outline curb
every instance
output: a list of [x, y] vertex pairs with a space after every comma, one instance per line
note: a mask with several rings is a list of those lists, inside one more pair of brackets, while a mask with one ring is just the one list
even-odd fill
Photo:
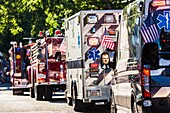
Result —
[[10, 85], [11, 87], [10, 83], [3, 83], [5, 84], [0, 84], [0, 91], [9, 90], [11, 90]]
[[0, 87], [0, 91], [8, 90], [12, 90], [11, 89], [10, 87]]

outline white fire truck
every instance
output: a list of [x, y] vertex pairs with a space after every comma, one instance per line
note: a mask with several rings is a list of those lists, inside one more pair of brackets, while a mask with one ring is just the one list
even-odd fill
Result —
[[[66, 52], [67, 68], [67, 86], [66, 97], [69, 105], [73, 105], [73, 109], [76, 111], [81, 111], [85, 103], [93, 104], [98, 103], [108, 104], [110, 99], [110, 83], [112, 79], [111, 70], [107, 67], [103, 67], [106, 65], [101, 64], [100, 61], [101, 55], [106, 56], [106, 60], [112, 60], [114, 54], [114, 50], [116, 43], [117, 32], [116, 30], [119, 24], [119, 16], [123, 10], [88, 10], [86, 11], [81, 11], [66, 19], [65, 22], [65, 35], [67, 48]], [[110, 56], [110, 59], [107, 59], [108, 55]]]
[[[66, 88], [66, 68], [65, 53], [64, 36], [62, 35], [61, 34], [59, 30], [56, 31], [56, 36], [54, 37], [48, 37], [44, 36], [44, 37], [45, 38], [36, 40], [36, 43], [31, 48], [31, 66], [28, 66], [27, 69], [28, 75], [31, 75], [30, 80], [30, 95], [33, 99], [35, 96], [36, 100], [42, 100], [44, 100], [42, 99], [48, 100], [52, 99], [53, 94], [57, 92], [58, 95], [64, 95], [64, 92]], [[44, 33], [40, 32], [40, 36], [41, 35]]]

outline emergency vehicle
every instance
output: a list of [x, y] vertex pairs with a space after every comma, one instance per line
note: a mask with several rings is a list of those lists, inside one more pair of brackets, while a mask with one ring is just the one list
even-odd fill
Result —
[[[33, 99], [35, 96], [36, 100], [42, 100], [44, 100], [42, 99], [48, 100], [52, 99], [52, 97], [54, 94], [54, 92], [58, 94], [59, 95], [63, 94], [64, 96], [64, 92], [66, 88], [66, 68], [65, 51], [65, 47], [64, 36], [61, 34], [60, 30], [56, 30], [56, 35], [55, 37], [51, 37], [43, 36], [43, 38], [37, 39], [35, 44], [32, 46], [30, 51], [31, 53], [31, 65], [27, 67], [27, 72], [29, 76], [30, 74], [30, 82], [29, 87], [30, 85], [30, 95]], [[40, 35], [44, 35], [43, 34], [40, 30]]]
[[[77, 13], [66, 19], [65, 20], [65, 27], [66, 49], [67, 71], [67, 87], [66, 96], [68, 105], [73, 105], [73, 109], [76, 111], [81, 111], [86, 103], [91, 104], [103, 104], [108, 105], [110, 98], [110, 83], [112, 79], [111, 70], [107, 67], [103, 67], [106, 65], [101, 64], [100, 58], [102, 56], [106, 58], [106, 62], [113, 58], [114, 54], [114, 50], [116, 42], [117, 32], [116, 30], [119, 24], [119, 16], [123, 10], [85, 10]], [[111, 57], [108, 60], [108, 54]]]
[[17, 44], [15, 41], [10, 43], [14, 46], [10, 48], [9, 52], [10, 58], [9, 56], [10, 62], [10, 75], [12, 87], [11, 87], [13, 91], [13, 95], [24, 94], [24, 92], [28, 92], [29, 90], [28, 83], [29, 85], [29, 75], [27, 75], [26, 70], [27, 66], [31, 65], [30, 64], [29, 59], [30, 54], [29, 53], [30, 48], [32, 44], [30, 44], [22, 46], [22, 44], [21, 42], [19, 47]]
[[170, 41], [170, 0], [136, 0], [128, 5], [123, 9], [122, 16], [119, 28], [118, 44], [116, 50], [117, 55], [115, 56], [116, 62], [116, 68], [112, 70], [114, 70], [114, 74], [112, 84], [111, 112], [111, 113], [115, 113], [120, 110], [129, 113], [168, 113], [170, 110], [170, 97], [169, 99], [170, 91]]

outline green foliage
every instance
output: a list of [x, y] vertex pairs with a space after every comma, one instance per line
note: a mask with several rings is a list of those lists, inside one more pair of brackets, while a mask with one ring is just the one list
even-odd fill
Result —
[[11, 41], [23, 42], [23, 38], [26, 37], [37, 37], [39, 32], [40, 31], [44, 31], [49, 30], [50, 32], [51, 37], [55, 34], [53, 34], [56, 29], [62, 29], [63, 27], [63, 22], [64, 18], [66, 18], [81, 10], [95, 10], [120, 9], [122, 8], [129, 3], [128, 1], [122, 5], [121, 0], [1, 0], [0, 3], [0, 48], [4, 47], [4, 49], [0, 51], [7, 53], [11, 45], [8, 43]]

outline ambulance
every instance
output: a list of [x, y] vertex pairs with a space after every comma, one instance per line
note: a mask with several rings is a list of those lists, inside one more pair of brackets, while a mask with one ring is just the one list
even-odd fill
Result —
[[[110, 61], [114, 64], [113, 59], [115, 51], [115, 48], [117, 40], [116, 38], [118, 34], [117, 32], [117, 28], [119, 24], [119, 21], [122, 10], [83, 10], [65, 19], [65, 27], [66, 49], [67, 73], [66, 77], [67, 81], [66, 88], [67, 89], [66, 94], [68, 105], [72, 105], [75, 111], [82, 111], [86, 103], [90, 105], [95, 104], [100, 104], [109, 105], [110, 97], [110, 85], [112, 78], [112, 72], [109, 68], [110, 65], [105, 66], [103, 63]], [[106, 58], [102, 64], [101, 57]], [[110, 59], [107, 58], [110, 57]]]
[[116, 51], [116, 60], [113, 79], [112, 85], [111, 108], [111, 113], [116, 113], [121, 110], [122, 112], [131, 113], [168, 113], [170, 110], [170, 0], [136, 0], [128, 5], [123, 9], [119, 29], [118, 43]]

